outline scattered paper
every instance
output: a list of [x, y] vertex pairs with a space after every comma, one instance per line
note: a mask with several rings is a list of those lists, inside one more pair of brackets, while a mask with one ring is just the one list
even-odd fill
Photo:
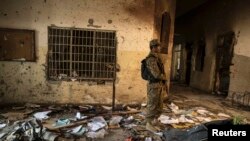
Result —
[[108, 110], [112, 110], [112, 107], [106, 106], [102, 106], [104, 109]]
[[7, 133], [0, 133], [0, 139], [4, 137], [6, 134]]
[[45, 131], [45, 133], [43, 135], [43, 139], [47, 141], [52, 141], [56, 140], [56, 139], [59, 135], [52, 132]]
[[146, 136], [145, 141], [152, 141], [152, 138], [151, 137], [147, 137]]
[[54, 125], [52, 126], [63, 126], [69, 124], [70, 124], [70, 120], [68, 119], [58, 119]]
[[78, 126], [68, 131], [69, 132], [74, 135], [80, 136], [84, 134], [84, 133], [88, 131], [87, 128], [86, 128], [81, 125], [79, 126]]
[[50, 118], [46, 115], [48, 114], [52, 112], [53, 111], [46, 111], [42, 112], [39, 112], [34, 114], [34, 116], [35, 118], [41, 120]]
[[198, 111], [197, 109], [197, 113], [201, 114], [202, 115], [206, 115], [206, 114], [210, 112], [208, 111], [203, 109], [199, 109]]
[[71, 81], [73, 81], [73, 82], [77, 80], [78, 79], [72, 78], [71, 77]]
[[3, 123], [1, 124], [0, 125], [0, 129], [4, 128], [4, 126], [5, 128], [7, 124]]
[[179, 110], [179, 107], [173, 103], [172, 102], [169, 106], [170, 109], [173, 110]]
[[86, 136], [90, 138], [104, 138], [104, 137], [106, 133], [107, 132], [103, 129], [102, 129], [97, 132], [87, 132]]
[[100, 117], [94, 117], [91, 122], [88, 123], [87, 126], [88, 124], [88, 129], [90, 129], [90, 131], [96, 131], [100, 129], [105, 127], [107, 124], [103, 117], [99, 116]]
[[166, 124], [175, 124], [179, 123], [179, 120], [177, 119], [171, 118], [167, 116], [163, 115], [161, 115], [158, 119], [161, 123]]
[[223, 113], [219, 113], [218, 116], [221, 117], [229, 118], [232, 117], [228, 115]]
[[194, 121], [190, 119], [188, 119], [183, 115], [181, 115], [179, 119], [178, 118], [179, 122], [184, 123], [194, 123]]
[[79, 120], [87, 118], [87, 116], [82, 116], [80, 112], [77, 112], [75, 117], [76, 117], [77, 120]]
[[92, 123], [88, 123], [88, 126], [91, 131], [96, 131], [106, 126], [106, 125], [100, 122], [90, 122]]
[[198, 116], [194, 118], [198, 119], [200, 122], [209, 122], [213, 120], [209, 117], [202, 117]]
[[133, 124], [129, 124], [123, 126], [130, 129], [132, 128], [137, 126], [138, 125], [131, 123]]
[[129, 111], [137, 111], [137, 109], [129, 107], [128, 105], [127, 108]]
[[129, 116], [126, 120], [130, 121], [134, 119], [134, 117], [133, 116]]
[[185, 110], [180, 110], [178, 106], [173, 103], [172, 102], [169, 106], [169, 107], [172, 111], [173, 112], [176, 114], [180, 114], [186, 112]]
[[115, 116], [113, 117], [112, 117], [109, 123], [109, 125], [116, 125], [120, 123], [123, 118], [124, 117], [119, 116]]

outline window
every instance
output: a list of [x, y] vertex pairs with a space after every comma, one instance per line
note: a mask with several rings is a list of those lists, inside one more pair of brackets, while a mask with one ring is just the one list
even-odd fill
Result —
[[204, 40], [202, 39], [198, 42], [197, 55], [196, 53], [195, 64], [195, 70], [198, 71], [203, 71], [204, 66], [205, 52], [205, 47], [206, 45]]
[[48, 75], [49, 79], [54, 80], [67, 80], [71, 79], [88, 80], [113, 80], [115, 76], [116, 56], [116, 35], [115, 31], [98, 30], [82, 29], [70, 28], [48, 27], [48, 48], [49, 46], [48, 55]]
[[34, 30], [30, 30], [14, 29], [0, 28], [0, 61], [34, 61], [36, 60], [35, 51], [35, 32]]

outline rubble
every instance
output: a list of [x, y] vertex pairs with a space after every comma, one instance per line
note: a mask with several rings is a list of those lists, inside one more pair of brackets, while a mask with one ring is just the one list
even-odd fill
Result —
[[[158, 119], [160, 123], [159, 128], [162, 131], [155, 133], [146, 130], [144, 123], [145, 117], [145, 104], [141, 104], [134, 106], [123, 105], [117, 106], [119, 110], [115, 111], [112, 111], [112, 107], [101, 105], [83, 105], [79, 106], [75, 105], [55, 106], [56, 105], [42, 106], [34, 104], [26, 104], [24, 110], [25, 119], [9, 122], [8, 121], [9, 116], [0, 118], [0, 140], [16, 140], [18, 141], [22, 139], [33, 140], [38, 140], [53, 141], [59, 138], [66, 138], [85, 137], [93, 139], [99, 138], [103, 138], [109, 134], [110, 130], [123, 129], [129, 132], [129, 136], [125, 139], [129, 141], [139, 140], [163, 140], [166, 135], [166, 129], [188, 129], [192, 129], [192, 127], [196, 127], [208, 122], [216, 120], [228, 119], [232, 118], [228, 115], [223, 113], [214, 113], [203, 107], [194, 107], [187, 109], [181, 109], [175, 103], [171, 103], [164, 106], [164, 111]], [[174, 131], [170, 130], [170, 133]], [[33, 111], [29, 110], [33, 109]]]

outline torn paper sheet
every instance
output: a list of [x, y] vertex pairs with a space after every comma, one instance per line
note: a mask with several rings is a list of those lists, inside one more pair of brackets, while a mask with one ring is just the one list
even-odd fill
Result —
[[86, 128], [81, 125], [79, 126], [78, 126], [70, 130], [67, 131], [74, 135], [78, 136], [82, 136], [84, 133], [88, 131], [87, 128]]
[[172, 111], [173, 112], [176, 114], [181, 114], [185, 112], [185, 110], [180, 110], [178, 106], [173, 103], [172, 102], [169, 106], [169, 107]]
[[131, 123], [133, 124], [129, 124], [123, 125], [123, 126], [130, 129], [137, 126], [138, 125]]
[[78, 120], [79, 120], [87, 118], [87, 116], [82, 116], [80, 112], [77, 112], [75, 117], [77, 121]]
[[34, 114], [34, 116], [35, 118], [41, 120], [50, 118], [46, 115], [48, 114], [52, 112], [53, 111], [46, 111], [42, 112], [39, 112]]
[[52, 132], [46, 131], [43, 133], [43, 139], [47, 141], [52, 141], [56, 140], [59, 135]]
[[96, 131], [106, 126], [104, 123], [100, 122], [92, 122], [88, 123], [88, 128], [92, 131]]
[[0, 129], [4, 128], [4, 126], [5, 128], [7, 124], [3, 123], [1, 124], [0, 125]]
[[203, 122], [209, 122], [213, 120], [209, 117], [202, 117], [198, 116], [196, 117], [195, 117], [198, 121]]
[[218, 113], [218, 116], [221, 117], [230, 118], [230, 116], [226, 114], [222, 113]]
[[58, 119], [55, 124], [52, 125], [57, 127], [58, 126], [63, 126], [69, 124], [70, 124], [70, 120], [68, 119]]
[[104, 109], [108, 110], [112, 110], [112, 107], [106, 106], [102, 106]]
[[163, 115], [161, 115], [158, 119], [161, 123], [166, 124], [175, 124], [179, 123], [179, 120], [177, 119], [171, 118], [167, 116]]
[[181, 115], [179, 119], [178, 119], [180, 123], [196, 123], [194, 121], [185, 117], [185, 115]]
[[120, 123], [123, 118], [124, 117], [118, 116], [113, 116], [110, 121], [109, 124], [110, 125], [116, 125]]
[[0, 139], [2, 139], [6, 134], [7, 133], [0, 133]]
[[99, 117], [95, 117], [90, 120], [92, 121], [87, 124], [88, 125], [88, 129], [90, 129], [90, 131], [96, 131], [100, 129], [105, 127], [106, 125], [107, 127], [107, 124], [104, 118], [100, 116]]
[[88, 137], [91, 138], [104, 138], [104, 137], [106, 133], [107, 132], [103, 129], [102, 129], [97, 132], [89, 132], [85, 135]]

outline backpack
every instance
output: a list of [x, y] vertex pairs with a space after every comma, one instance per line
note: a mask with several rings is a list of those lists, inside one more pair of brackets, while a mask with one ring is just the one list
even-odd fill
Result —
[[150, 57], [147, 57], [141, 61], [141, 75], [142, 79], [149, 81], [152, 81], [156, 79], [154, 77], [147, 67], [147, 65], [146, 60]]

